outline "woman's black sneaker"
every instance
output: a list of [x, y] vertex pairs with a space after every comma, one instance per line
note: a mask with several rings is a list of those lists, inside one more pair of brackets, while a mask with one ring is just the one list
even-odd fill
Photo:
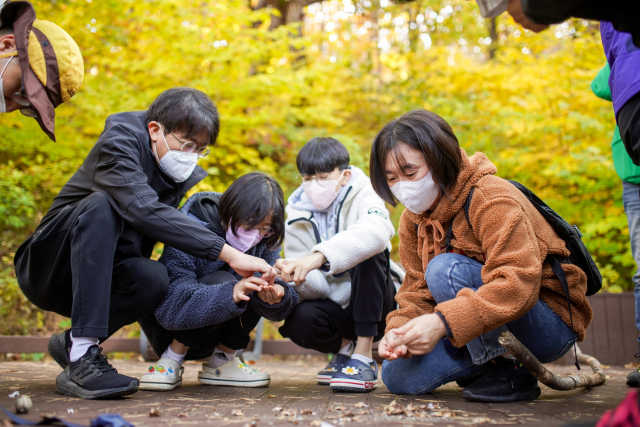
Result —
[[489, 364], [489, 369], [478, 379], [468, 386], [463, 391], [463, 398], [469, 401], [496, 403], [503, 403], [524, 400], [533, 400], [539, 397], [541, 392], [537, 379], [525, 368], [517, 361], [499, 357]]
[[75, 362], [71, 362], [56, 379], [56, 388], [59, 393], [70, 396], [79, 397], [85, 399], [94, 399], [116, 397], [132, 394], [138, 391], [138, 379], [118, 374], [116, 369], [109, 364], [107, 357], [101, 354], [102, 348], [94, 344], [87, 351], [84, 356]]
[[480, 374], [469, 378], [458, 380], [456, 382], [458, 386], [464, 388], [470, 385], [480, 378], [481, 378], [483, 374]]
[[69, 356], [72, 344], [69, 330], [58, 333], [52, 335], [48, 343], [48, 352], [57, 363], [64, 369], [70, 364]]

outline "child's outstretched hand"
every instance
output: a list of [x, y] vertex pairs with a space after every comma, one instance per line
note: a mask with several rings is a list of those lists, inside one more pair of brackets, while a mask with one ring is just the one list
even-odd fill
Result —
[[280, 302], [284, 296], [285, 292], [284, 288], [278, 284], [274, 284], [273, 286], [263, 287], [257, 294], [259, 298], [268, 304], [272, 305], [276, 304]]
[[233, 292], [233, 299], [236, 304], [242, 301], [249, 301], [250, 299], [249, 294], [253, 291], [261, 291], [262, 287], [268, 283], [261, 278], [251, 276], [238, 281], [234, 287]]

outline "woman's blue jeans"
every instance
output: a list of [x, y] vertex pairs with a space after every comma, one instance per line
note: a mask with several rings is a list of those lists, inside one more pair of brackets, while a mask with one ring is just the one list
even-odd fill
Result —
[[[468, 343], [464, 348], [456, 349], [447, 338], [440, 341], [431, 353], [419, 356], [383, 363], [381, 375], [384, 383], [393, 394], [422, 394], [427, 393], [446, 383], [479, 375], [486, 371], [488, 361], [507, 352], [498, 342], [498, 338], [503, 331], [511, 331], [543, 364], [557, 360], [569, 351], [576, 338], [574, 332], [540, 299], [533, 308], [523, 316], [476, 338]], [[429, 262], [425, 277], [432, 294], [437, 303], [453, 299], [462, 288], [477, 289], [483, 285], [481, 274], [482, 264], [468, 257], [457, 254], [448, 253], [439, 255]]]

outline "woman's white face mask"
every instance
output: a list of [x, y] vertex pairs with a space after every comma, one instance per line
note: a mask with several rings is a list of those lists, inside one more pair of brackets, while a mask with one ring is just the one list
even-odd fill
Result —
[[155, 155], [162, 170], [177, 183], [183, 182], [190, 177], [197, 165], [198, 156], [196, 152], [189, 153], [178, 150], [171, 150], [166, 140], [162, 127], [160, 126], [162, 137], [167, 147], [168, 151], [161, 159], [158, 157], [156, 143], [154, 142]]
[[429, 173], [421, 179], [414, 181], [400, 181], [390, 187], [391, 192], [399, 202], [412, 212], [416, 214], [422, 214], [431, 207], [438, 197], [439, 193], [439, 189], [433, 179], [431, 170]]

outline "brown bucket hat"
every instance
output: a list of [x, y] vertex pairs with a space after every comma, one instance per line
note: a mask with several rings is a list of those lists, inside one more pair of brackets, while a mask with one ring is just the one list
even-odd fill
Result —
[[33, 6], [28, 1], [10, 1], [5, 4], [0, 12], [0, 20], [3, 26], [12, 24], [22, 75], [23, 90], [30, 105], [25, 109], [28, 116], [32, 112], [43, 131], [55, 142], [55, 108], [72, 97], [82, 84], [84, 73], [83, 59], [76, 43], [65, 31], [53, 23], [37, 19]]

